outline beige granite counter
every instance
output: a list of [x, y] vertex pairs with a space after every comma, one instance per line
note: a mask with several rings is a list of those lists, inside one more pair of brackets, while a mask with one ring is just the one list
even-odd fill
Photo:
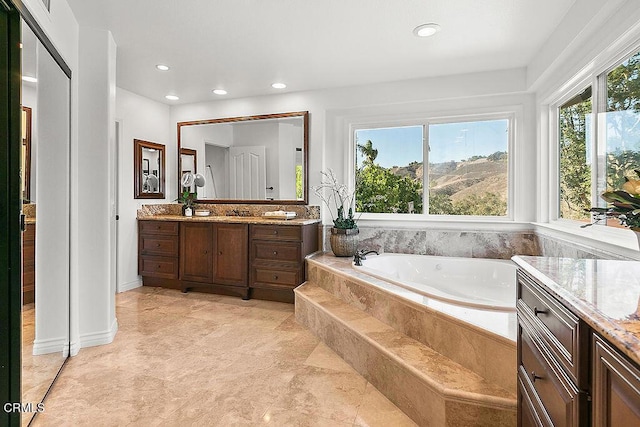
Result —
[[149, 216], [138, 216], [138, 220], [167, 221], [196, 222], [240, 223], [255, 224], [288, 225], [290, 226], [320, 223], [320, 219], [311, 219], [297, 218], [285, 220], [283, 219], [271, 219], [259, 217], [227, 216], [195, 216], [189, 217], [178, 215], [153, 215]]
[[560, 258], [525, 256], [517, 256], [512, 259], [518, 266], [542, 283], [550, 293], [556, 297], [573, 312], [635, 362], [640, 364], [640, 262], [634, 261]]

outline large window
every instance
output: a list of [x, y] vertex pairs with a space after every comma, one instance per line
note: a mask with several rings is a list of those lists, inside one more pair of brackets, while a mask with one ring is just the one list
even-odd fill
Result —
[[378, 127], [355, 130], [356, 168], [356, 208], [357, 212], [444, 215], [488, 216], [504, 217], [508, 214], [509, 158], [508, 154], [512, 120], [506, 117], [498, 117], [488, 120], [474, 120], [435, 122], [395, 127]]
[[[580, 92], [560, 106], [558, 110], [559, 184], [559, 217], [586, 222], [590, 222], [590, 214], [586, 211], [592, 206], [603, 206], [607, 204], [598, 196], [604, 191], [621, 188], [626, 179], [639, 179], [636, 170], [640, 170], [640, 51], [611, 69], [597, 76], [595, 85]], [[596, 113], [599, 120], [594, 122], [591, 118]], [[608, 225], [617, 225], [617, 221], [610, 221]], [[597, 103], [592, 103], [592, 94], [594, 99], [598, 99]], [[592, 130], [595, 131], [596, 138], [591, 136]]]

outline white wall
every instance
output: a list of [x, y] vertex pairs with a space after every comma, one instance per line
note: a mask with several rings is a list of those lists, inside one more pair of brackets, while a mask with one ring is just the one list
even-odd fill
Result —
[[[177, 161], [175, 145], [175, 128], [170, 126], [169, 106], [151, 100], [117, 87], [116, 104], [116, 117], [121, 126], [121, 135], [119, 143], [119, 167], [118, 210], [120, 218], [118, 222], [118, 292], [141, 286], [140, 278], [137, 272], [137, 253], [138, 247], [136, 213], [142, 204], [171, 203], [177, 198]], [[134, 152], [133, 139], [140, 139], [166, 145], [165, 170], [165, 199], [134, 199]], [[169, 198], [166, 193], [172, 194]]]
[[80, 287], [79, 292], [80, 302], [79, 311], [80, 343], [82, 347], [110, 343], [118, 330], [115, 315], [115, 297], [116, 279], [114, 275], [115, 258], [115, 213], [113, 209], [113, 197], [115, 193], [113, 176], [115, 145], [115, 75], [116, 47], [110, 32], [81, 26], [79, 48], [80, 52], [79, 71], [79, 140], [77, 169], [78, 173], [78, 187], [76, 195], [80, 202], [77, 224], [79, 230], [78, 241], [78, 263], [81, 267], [79, 274]]

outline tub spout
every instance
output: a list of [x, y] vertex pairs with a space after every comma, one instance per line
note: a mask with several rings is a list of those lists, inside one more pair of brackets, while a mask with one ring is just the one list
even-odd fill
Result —
[[372, 250], [359, 250], [361, 251], [357, 251], [354, 255], [354, 262], [356, 266], [362, 266], [362, 265], [361, 261], [366, 259], [366, 255], [368, 255], [372, 253], [376, 253], [374, 254], [379, 255], [378, 251]]

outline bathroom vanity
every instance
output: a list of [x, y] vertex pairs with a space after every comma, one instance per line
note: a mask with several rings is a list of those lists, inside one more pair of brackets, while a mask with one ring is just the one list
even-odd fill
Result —
[[640, 262], [627, 261], [534, 257], [522, 256], [513, 259], [519, 267], [518, 274], [518, 426], [623, 426], [640, 425]]
[[244, 299], [254, 298], [293, 302], [293, 289], [305, 281], [305, 257], [319, 249], [318, 228], [320, 221], [315, 219], [269, 220], [258, 217], [213, 216], [209, 217], [185, 217], [174, 215], [157, 215], [138, 219], [138, 269], [144, 285], [179, 289], [186, 292], [192, 289], [240, 296]]

